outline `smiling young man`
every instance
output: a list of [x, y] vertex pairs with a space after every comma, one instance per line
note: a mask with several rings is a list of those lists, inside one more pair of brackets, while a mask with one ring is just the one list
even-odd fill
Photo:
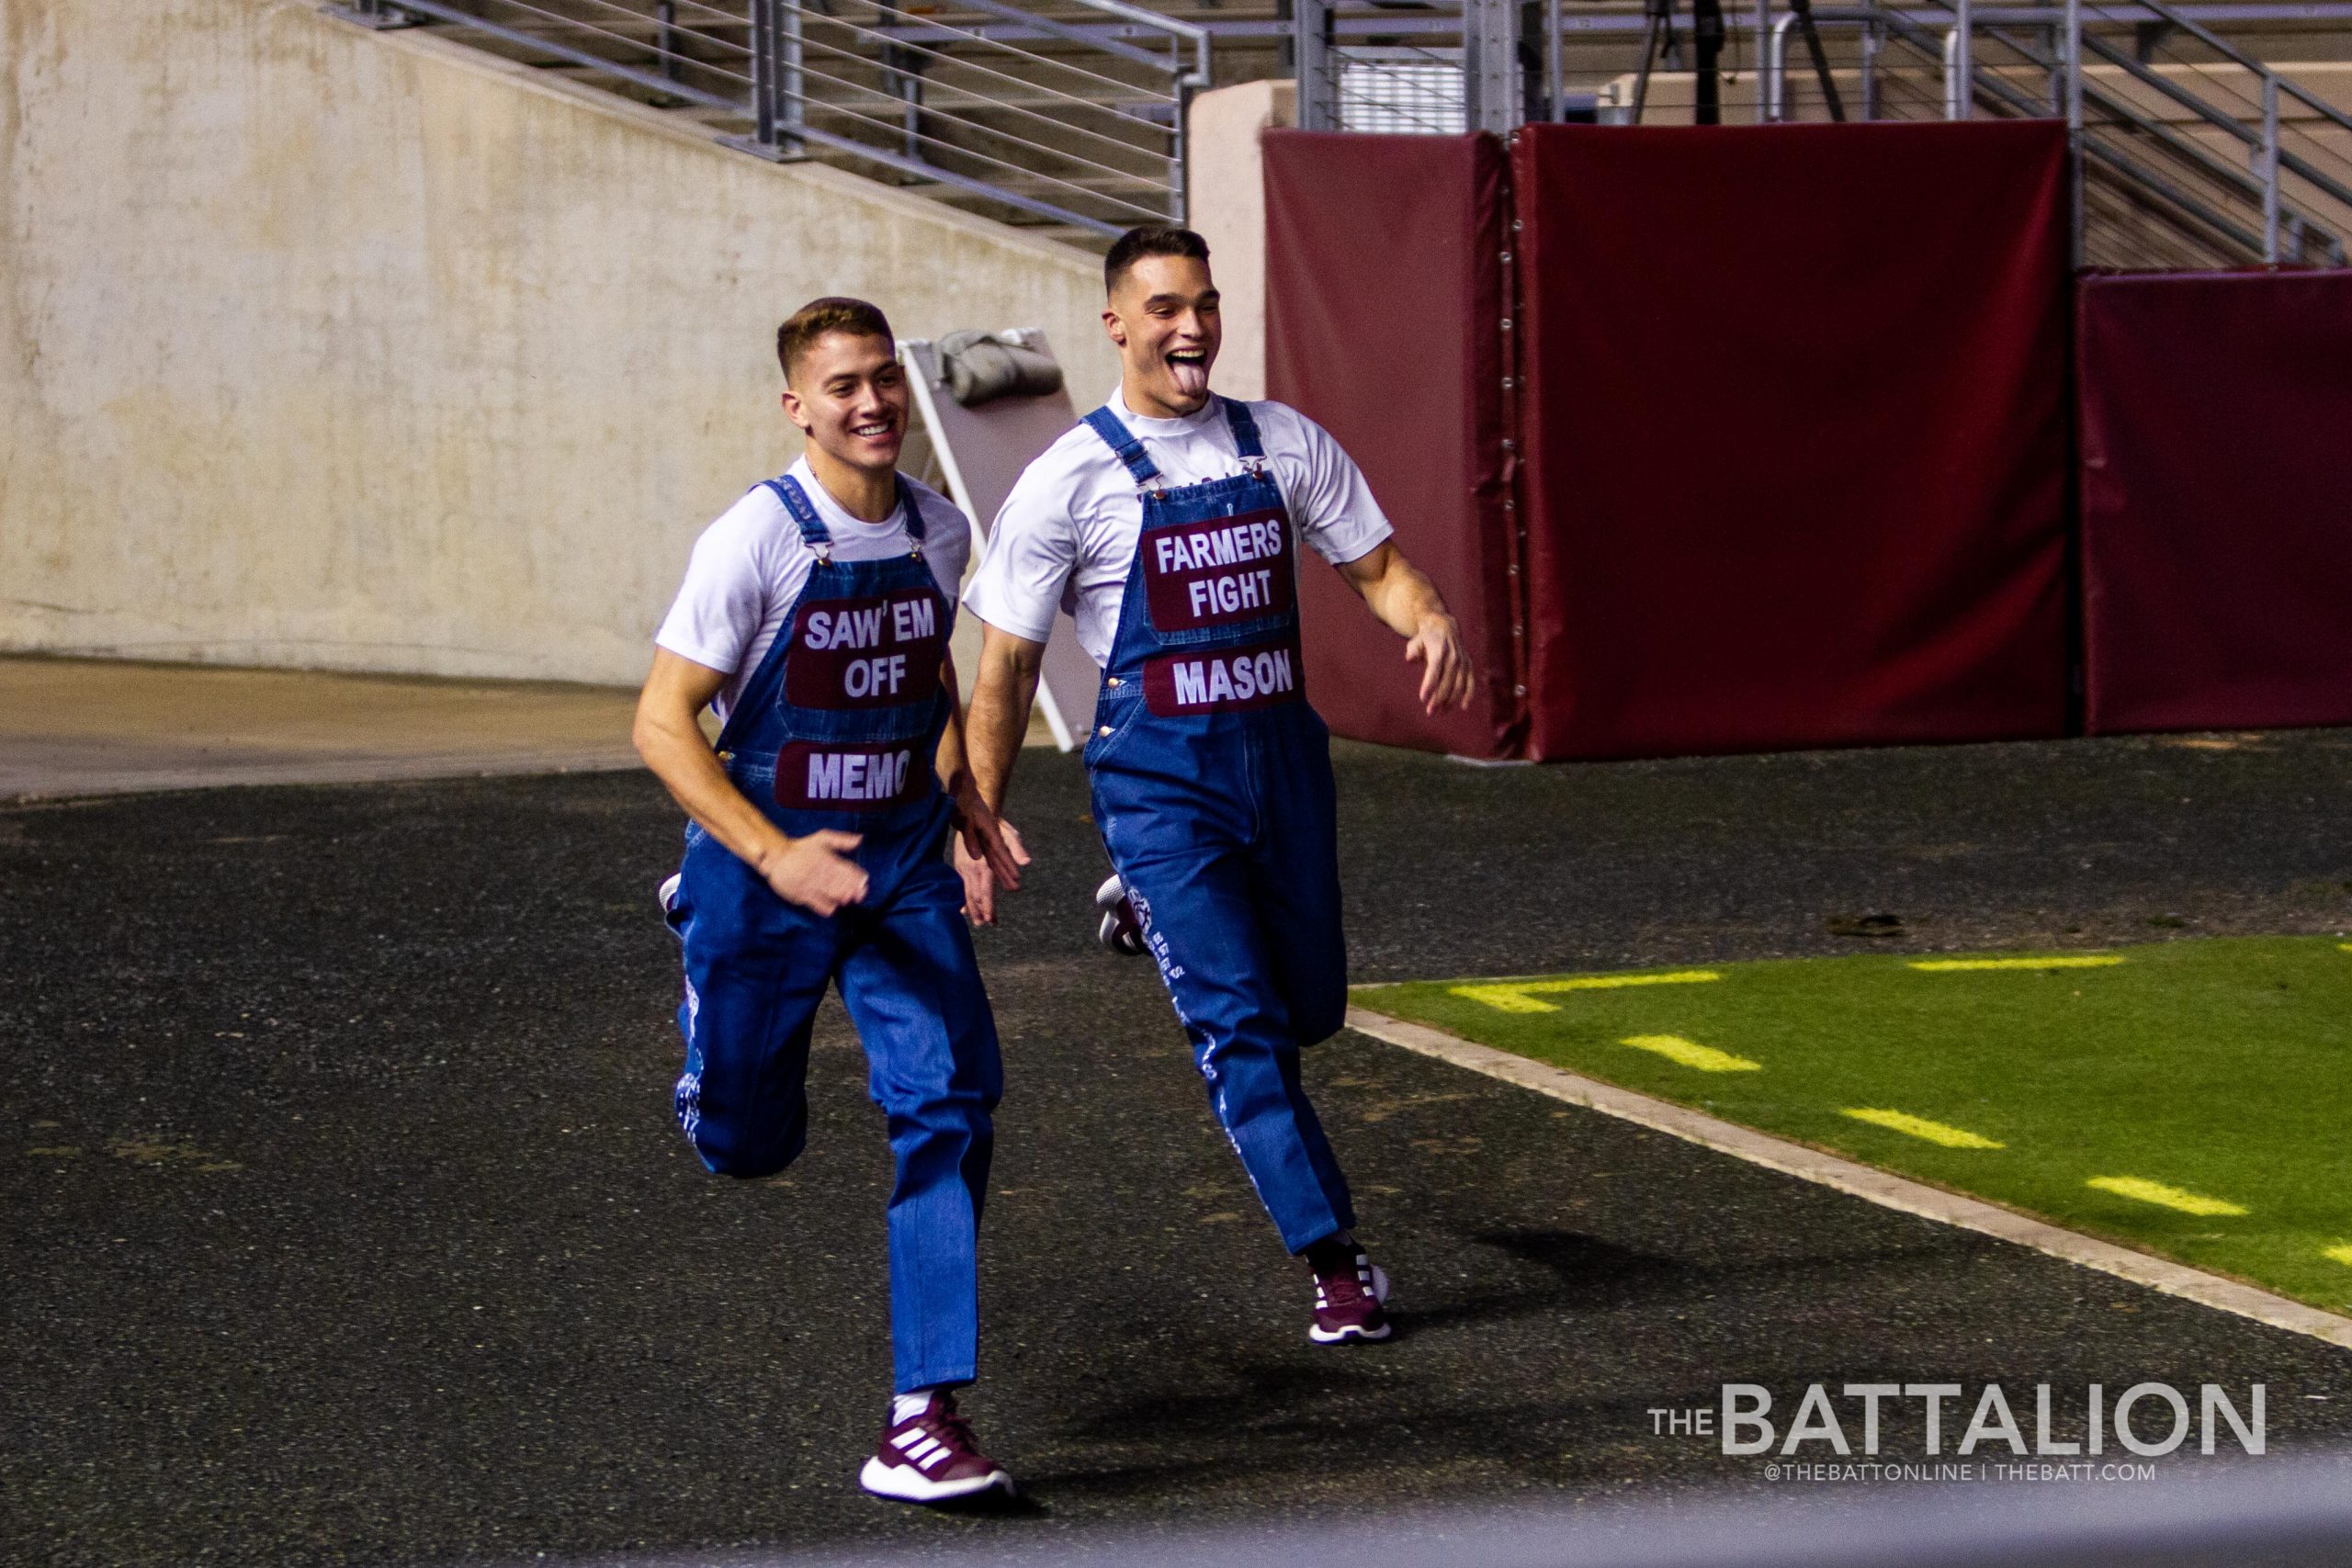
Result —
[[[963, 916], [964, 885], [943, 853], [950, 830], [991, 880], [1017, 881], [1021, 841], [980, 798], [966, 771], [948, 637], [968, 547], [968, 522], [948, 501], [896, 471], [910, 400], [889, 326], [878, 309], [857, 299], [819, 299], [778, 330], [784, 410], [806, 438], [806, 453], [785, 476], [758, 485], [704, 532], [658, 641], [634, 728], [639, 751], [691, 817], [683, 867], [662, 889], [667, 920], [684, 945], [685, 1064], [674, 1092], [676, 1119], [709, 1170], [748, 1179], [781, 1171], [803, 1148], [808, 1117], [805, 1080], [813, 1016], [830, 983], [838, 986], [870, 1063], [869, 1093], [886, 1112], [898, 1173], [888, 1213], [896, 1395], [861, 1484], [882, 1496], [930, 1504], [1013, 1486], [1006, 1471], [980, 1452], [951, 1393], [977, 1375], [977, 1245], [1001, 1079], [996, 1033]], [[697, 726], [706, 705], [723, 725], [715, 749]]]
[[[1306, 1258], [1317, 1287], [1310, 1337], [1325, 1345], [1388, 1337], [1385, 1278], [1357, 1244], [1348, 1185], [1299, 1079], [1299, 1049], [1336, 1032], [1345, 1014], [1345, 968], [1328, 732], [1303, 694], [1294, 574], [1295, 538], [1334, 565], [1420, 666], [1419, 697], [1430, 709], [1468, 703], [1473, 677], [1459, 631], [1432, 586], [1389, 543], [1391, 529], [1356, 466], [1324, 430], [1280, 402], [1234, 402], [1208, 391], [1222, 332], [1205, 243], [1186, 230], [1145, 227], [1123, 235], [1107, 254], [1105, 325], [1123, 362], [1119, 392], [1026, 469], [1000, 512], [967, 602], [986, 626], [967, 733], [974, 778], [989, 806], [1000, 806], [1019, 749], [1055, 609], [1069, 595], [1080, 641], [1104, 671], [1087, 761], [1095, 818], [1141, 947], [1154, 955], [1206, 1082], [1212, 1105], [1289, 1250]], [[975, 919], [992, 916], [992, 870], [974, 859], [967, 868]]]

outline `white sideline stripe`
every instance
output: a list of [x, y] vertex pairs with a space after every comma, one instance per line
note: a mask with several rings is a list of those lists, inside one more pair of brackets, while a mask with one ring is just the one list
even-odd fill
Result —
[[1984, 1234], [2220, 1310], [2352, 1348], [2352, 1319], [2243, 1283], [2027, 1217], [1988, 1201], [1946, 1191], [1699, 1112], [1357, 1006], [1349, 1007], [1346, 1026], [1385, 1043], [1696, 1144], [1899, 1211]]

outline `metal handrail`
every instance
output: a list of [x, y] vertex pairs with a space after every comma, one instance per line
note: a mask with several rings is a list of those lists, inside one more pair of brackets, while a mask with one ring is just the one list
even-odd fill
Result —
[[[2276, 86], [2288, 81], [2264, 66], [2252, 66], [2265, 84], [2264, 127], [2253, 131], [2151, 66], [2084, 32], [2080, 41], [2133, 79], [2242, 140], [2259, 153], [2255, 174], [2224, 164], [2158, 121], [2148, 118], [2121, 97], [2081, 80], [2079, 70], [2069, 73], [2073, 92], [2085, 96], [2102, 113], [2127, 125], [2216, 183], [2233, 188], [2270, 215], [2284, 210], [2278, 177], [2281, 168], [2299, 175], [2337, 202], [2352, 209], [2352, 188], [2279, 146]], [[2275, 216], [2267, 219], [2258, 240], [2238, 224], [2215, 220], [2207, 204], [2196, 203], [2169, 182], [2154, 181], [2138, 162], [2119, 156], [2102, 159], [2154, 188], [2168, 201], [2199, 208], [2199, 220], [2254, 251], [2267, 264], [2281, 260], [2278, 242], [2278, 223]], [[2064, 71], [2066, 61], [2040, 55], [2027, 41], [1987, 28], [2029, 64], [2053, 71]], [[2307, 214], [2294, 214], [2299, 231], [2318, 238], [2329, 253], [2340, 258], [2346, 254], [2342, 237]]]
[[[2328, 120], [2352, 130], [2352, 118], [2316, 99], [2311, 92], [2215, 39], [2218, 51], [2258, 79], [2263, 96], [2256, 125], [2081, 27], [2085, 0], [2064, 6], [1973, 6], [1970, 0], [1924, 6], [1815, 8], [1817, 24], [1860, 24], [1917, 52], [1943, 71], [1945, 118], [1969, 118], [1979, 96], [2014, 115], [2065, 115], [2069, 121], [2076, 184], [2085, 158], [2096, 162], [2214, 237], [2267, 264], [2282, 260], [2281, 231], [2292, 230], [2340, 262], [2347, 247], [2334, 227], [2290, 205], [2281, 188], [2281, 175], [2293, 174], [2320, 194], [2352, 210], [2352, 180], [2338, 177], [2285, 144], [2278, 109], [2282, 95], [2316, 107]], [[2082, 55], [2094, 56], [2250, 148], [2253, 167], [2240, 170], [2112, 91], [2085, 79]], [[2258, 229], [2238, 221], [2109, 141], [2117, 130], [2137, 137], [2261, 212]], [[1764, 118], [1777, 121], [1787, 115], [1788, 37], [1799, 18], [1763, 11], [1759, 105]], [[2018, 65], [2050, 74], [2053, 97], [2043, 104], [2010, 86], [1996, 65], [1977, 61], [1962, 40], [1962, 29], [1993, 39], [2013, 51]], [[2049, 28], [2060, 42], [2056, 54], [2046, 54], [2003, 29], [2013, 23]], [[2129, 4], [2095, 7], [2103, 21], [2123, 11], [2181, 15], [2165, 0], [2129, 0]], [[1872, 99], [1877, 51], [1866, 49], [1864, 92]], [[1950, 25], [1932, 30], [1918, 19], [1940, 12]], [[2182, 15], [2187, 30], [2210, 39], [2210, 31]]]
[[[436, 21], [456, 25], [517, 47], [537, 50], [582, 67], [592, 69], [646, 89], [717, 108], [740, 108], [741, 100], [577, 49], [540, 34], [501, 24], [441, 0], [400, 0], [399, 10]], [[751, 79], [704, 62], [693, 62], [697, 68], [750, 84]]]
[[[1044, 94], [1079, 107], [1099, 112], [1153, 132], [1162, 129], [1157, 122], [1078, 95], [1063, 92], [1046, 84], [1025, 80], [945, 52], [890, 40], [892, 47], [909, 49], [966, 70], [987, 75], [1013, 87]], [[989, 99], [972, 94], [976, 102], [997, 103], [1007, 109], [1130, 150], [1132, 145], [1101, 133], [1069, 124], [1007, 100]], [[817, 48], [861, 61], [867, 58], [834, 45], [813, 42], [803, 34], [803, 49]], [[878, 36], [876, 29], [864, 28], [838, 17], [824, 17], [827, 24], [868, 36]], [[1129, 85], [1107, 78], [1097, 79], [1123, 91], [1143, 91]], [[1177, 99], [1152, 95], [1160, 101], [1173, 104]]]
[[[1185, 111], [1190, 96], [1209, 80], [1210, 36], [1205, 29], [1114, 0], [1065, 0], [1068, 5], [1157, 34], [1167, 42], [1166, 55], [999, 0], [957, 0], [957, 8], [1015, 24], [1037, 36], [1156, 73], [1159, 81], [1146, 84], [932, 17], [922, 17], [921, 35], [888, 25], [904, 12], [882, 4], [876, 23], [818, 10], [808, 0], [754, 0], [769, 11], [772, 25], [755, 32], [754, 48], [763, 51], [760, 127], [752, 149], [777, 158], [801, 155], [804, 143], [1002, 202], [1012, 209], [1106, 236], [1139, 221], [1183, 218]], [[810, 51], [831, 61], [870, 62], [884, 73], [880, 88], [810, 64]], [[962, 76], [944, 98], [927, 95], [926, 70], [951, 64]], [[811, 116], [827, 112], [845, 117], [856, 134], [811, 127]], [[1173, 110], [1169, 125], [1123, 106], [1136, 100]], [[1142, 161], [1143, 170], [1103, 162], [1114, 153]], [[878, 98], [892, 106], [893, 114], [855, 106]]]
[[[1144, 182], [1148, 177], [1000, 130], [991, 134], [1015, 146], [1049, 156], [1057, 156], [1118, 179]], [[803, 73], [850, 93], [883, 98], [899, 110], [905, 108], [904, 97], [882, 88], [805, 66]], [[965, 154], [999, 163], [1004, 167], [1040, 178], [1053, 178], [924, 132], [904, 130], [901, 126], [894, 133], [909, 139], [924, 141]], [[838, 100], [804, 97], [804, 107], [849, 115], [878, 124], [888, 123]], [[1076, 190], [1084, 188], [1071, 182], [1056, 181]], [[864, 57], [852, 55], [851, 59], [862, 61]]]
[[[1120, 180], [1147, 184], [1149, 177], [1002, 131], [990, 131], [992, 135], [1017, 147], [1079, 164]], [[881, 97], [903, 110], [904, 99], [886, 90], [808, 67], [803, 62], [804, 74], [849, 92]], [[879, 125], [888, 124], [837, 100], [805, 99], [804, 109], [814, 107], [844, 114]], [[895, 132], [904, 138], [930, 142], [968, 156], [988, 158], [987, 154], [919, 131], [908, 132], [900, 126]], [[1052, 178], [1013, 163], [989, 158], [1003, 167], [1037, 178]], [[1054, 180], [1074, 190], [1084, 190], [1084, 186], [1067, 181]], [[1136, 209], [1147, 217], [1155, 216], [1148, 209]], [[848, 58], [862, 61], [864, 57], [852, 54]]]
[[2279, 89], [2345, 130], [2352, 130], [2352, 118], [2224, 41], [2195, 20], [2192, 17], [2164, 0], [2132, 0], [2132, 5], [2145, 9], [2224, 57], [2265, 80], [2277, 82]]
[[754, 130], [724, 141], [779, 162], [816, 154], [850, 160], [992, 203], [1012, 214], [1108, 236], [1137, 221], [1184, 220], [1186, 115], [1191, 96], [1211, 84], [1215, 29], [1121, 0], [951, 0], [955, 19], [914, 13], [889, 0], [694, 0], [658, 8], [606, 0], [352, 0], [345, 14], [370, 26], [438, 23], [661, 97], [741, 116]]

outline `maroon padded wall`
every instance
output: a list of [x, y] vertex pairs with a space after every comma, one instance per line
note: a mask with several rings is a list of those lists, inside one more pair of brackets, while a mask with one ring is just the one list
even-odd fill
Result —
[[2085, 281], [2078, 304], [2088, 726], [2094, 732], [2352, 723], [2352, 273], [2101, 277]]
[[1530, 127], [1515, 142], [1528, 539], [1532, 756], [1595, 758], [1874, 743], [2058, 736], [2066, 723], [2067, 314], [2065, 129], [2050, 122], [1713, 128]]
[[1505, 215], [1502, 148], [1493, 138], [1348, 135], [1276, 130], [1265, 134], [1269, 392], [1327, 427], [1363, 468], [1406, 556], [1430, 575], [1461, 622], [1482, 678], [1470, 710], [1427, 716], [1416, 698], [1420, 667], [1404, 663], [1402, 640], [1378, 624], [1337, 573], [1303, 558], [1300, 586], [1308, 696], [1338, 734], [1482, 758], [1516, 754], [1519, 706], [1509, 592], [1510, 539], [1501, 525], [1504, 491], [1500, 254]]

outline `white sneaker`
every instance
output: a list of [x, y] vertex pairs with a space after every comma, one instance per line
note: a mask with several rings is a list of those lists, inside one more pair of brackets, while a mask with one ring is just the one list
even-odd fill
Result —
[[1140, 923], [1120, 877], [1114, 873], [1098, 889], [1094, 898], [1095, 908], [1102, 912], [1097, 933], [1099, 942], [1107, 951], [1119, 955], [1140, 955], [1144, 950]]

